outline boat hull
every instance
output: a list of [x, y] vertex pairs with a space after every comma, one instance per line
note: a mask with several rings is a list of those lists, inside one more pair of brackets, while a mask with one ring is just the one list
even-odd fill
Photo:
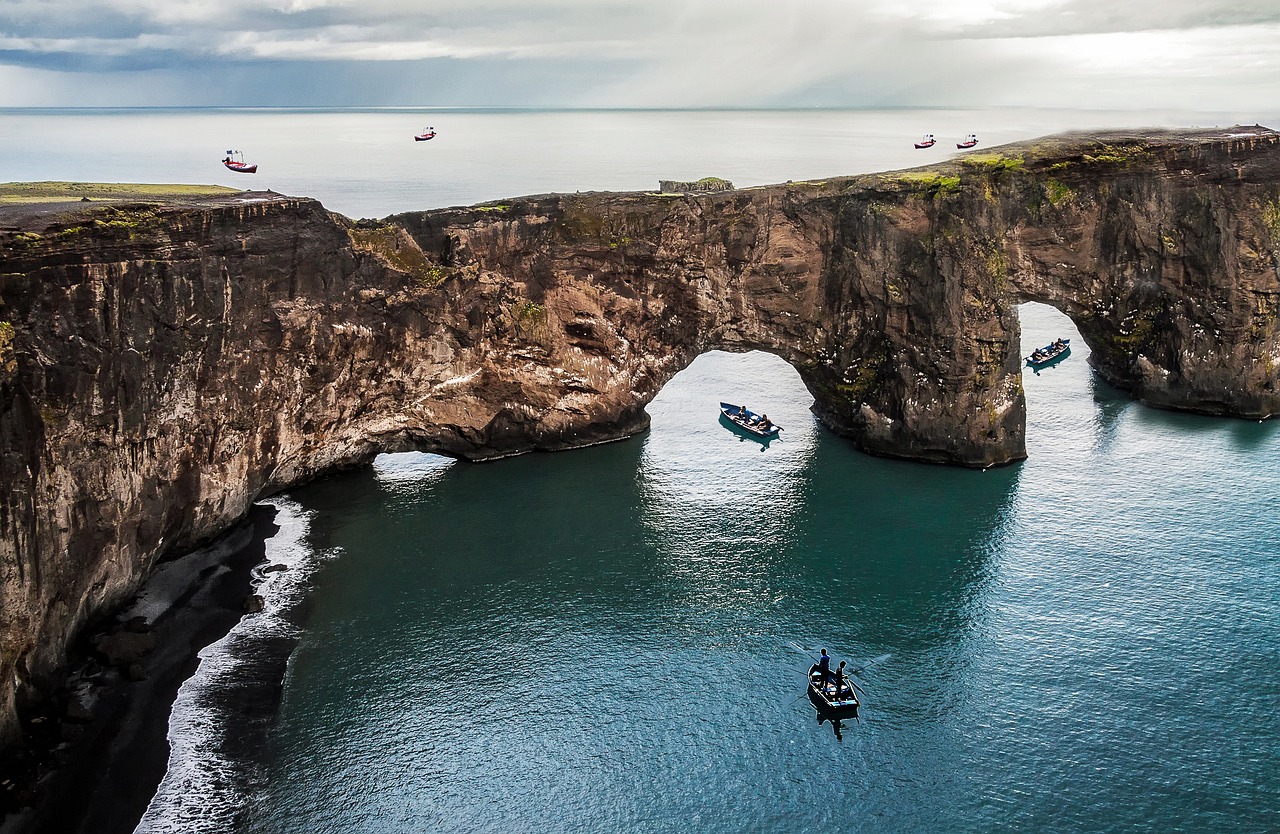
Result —
[[957, 143], [956, 147], [959, 149], [966, 149], [974, 147], [979, 143], [973, 142], [971, 143], [967, 142], [965, 143]]
[[256, 164], [250, 165], [236, 165], [223, 163], [227, 169], [233, 172], [251, 174], [256, 173], [258, 167]]
[[810, 699], [819, 709], [832, 714], [856, 715], [860, 703], [852, 689], [836, 697], [833, 683], [822, 684], [817, 673], [810, 673], [808, 683], [808, 691]]
[[1035, 358], [1034, 354], [1026, 358], [1026, 364], [1036, 370], [1052, 366], [1063, 360], [1071, 354], [1070, 339], [1065, 339], [1062, 344], [1061, 348], [1055, 348], [1051, 345], [1039, 350], [1048, 352], [1039, 358]]

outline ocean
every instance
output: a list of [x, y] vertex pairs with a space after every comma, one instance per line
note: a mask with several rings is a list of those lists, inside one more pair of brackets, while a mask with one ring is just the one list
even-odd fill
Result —
[[[268, 561], [290, 569], [258, 577], [269, 606], [202, 653], [201, 671], [181, 691], [170, 722], [171, 766], [138, 832], [799, 831], [1271, 832], [1280, 829], [1280, 518], [1280, 425], [1150, 410], [1095, 378], [1075, 326], [1053, 308], [1022, 306], [1023, 353], [1056, 337], [1073, 338], [1071, 357], [1026, 377], [1029, 459], [1009, 467], [972, 471], [867, 457], [817, 424], [796, 371], [770, 354], [706, 353], [668, 384], [650, 406], [652, 430], [627, 442], [475, 465], [419, 454], [391, 455], [274, 498], [281, 532], [268, 542]], [[0, 112], [3, 180], [215, 182], [309, 195], [350, 216], [373, 216], [550, 191], [656, 188], [657, 180], [721, 176], [741, 186], [895, 168], [950, 157], [955, 139], [975, 131], [985, 146], [1059, 130], [1110, 126], [1279, 123], [1263, 114], [1082, 113], [1071, 111], [544, 112], [540, 111], [200, 111]], [[859, 667], [864, 706], [857, 720], [829, 720], [805, 697], [804, 674], [819, 647]], [[234, 693], [262, 671], [257, 657], [293, 643], [277, 715], [263, 743], [246, 741]], [[768, 447], [735, 435], [717, 422], [718, 401], [745, 402], [785, 428]], [[254, 179], [224, 171], [217, 161], [231, 147], [262, 166]], [[934, 151], [914, 151], [910, 143], [926, 131], [940, 136]], [[415, 145], [411, 134], [431, 124], [438, 138]]]
[[[599, 190], [654, 191], [660, 179], [689, 180], [716, 175], [740, 187], [913, 167], [954, 157], [956, 142], [975, 132], [983, 148], [1061, 131], [1119, 127], [1263, 124], [1280, 128], [1280, 106], [1263, 113], [1180, 113], [1157, 111], [1085, 111], [1048, 109], [719, 111], [378, 110], [350, 111], [207, 109], [109, 110], [0, 110], [0, 181], [74, 180], [78, 181], [217, 184], [315, 197], [331, 210], [356, 218], [468, 204], [530, 194]], [[239, 150], [260, 169], [252, 175], [229, 172], [220, 163], [227, 150]], [[926, 133], [936, 134], [939, 144], [927, 150], [914, 150], [913, 143]], [[434, 139], [416, 143], [412, 137], [430, 125], [438, 132]]]

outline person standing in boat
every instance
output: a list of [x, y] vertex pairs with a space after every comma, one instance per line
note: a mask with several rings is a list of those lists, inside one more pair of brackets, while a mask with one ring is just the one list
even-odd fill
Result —
[[848, 683], [848, 678], [844, 672], [846, 662], [841, 660], [834, 674], [835, 684], [835, 698], [839, 699]]

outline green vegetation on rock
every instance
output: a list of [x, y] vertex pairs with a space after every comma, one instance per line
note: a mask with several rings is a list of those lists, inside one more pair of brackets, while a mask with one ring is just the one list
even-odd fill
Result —
[[1046, 181], [1045, 186], [1046, 197], [1054, 207], [1058, 207], [1072, 200], [1075, 195], [1074, 190], [1057, 179], [1050, 178]]
[[1119, 331], [1111, 340], [1113, 346], [1120, 352], [1133, 356], [1140, 352], [1147, 344], [1151, 342], [1156, 334], [1155, 319], [1159, 312], [1155, 310], [1141, 310], [1134, 313], [1123, 322]]
[[1103, 145], [1096, 154], [1085, 154], [1083, 158], [1084, 162], [1096, 164], [1102, 163], [1109, 164], [1119, 164], [1142, 159], [1148, 155], [1148, 149], [1141, 145], [1123, 145], [1119, 146]]
[[6, 321], [0, 321], [0, 372], [9, 375], [16, 373], [17, 364], [14, 346], [15, 330], [12, 324]]
[[526, 300], [516, 305], [513, 309], [513, 315], [517, 322], [533, 324], [540, 324], [546, 321], [547, 316], [547, 312], [544, 306], [532, 301]]
[[0, 183], [0, 205], [10, 204], [77, 201], [87, 198], [91, 201], [131, 201], [223, 197], [243, 193], [240, 189], [213, 185], [169, 184], [91, 183], [58, 181]]
[[429, 259], [409, 236], [394, 226], [385, 225], [372, 227], [356, 227], [347, 229], [349, 236], [356, 249], [371, 253], [398, 271], [412, 275], [419, 286], [434, 286], [443, 282], [447, 276], [445, 269]]
[[1267, 228], [1274, 247], [1280, 248], [1280, 197], [1262, 202], [1262, 219]]
[[982, 266], [987, 275], [991, 278], [998, 289], [1004, 290], [1008, 284], [1009, 270], [1008, 260], [1003, 247], [996, 241], [991, 241], [981, 247], [980, 252]]
[[931, 171], [909, 172], [897, 176], [897, 181], [909, 187], [941, 195], [953, 193], [960, 190], [961, 178], [957, 175], [945, 175]]
[[984, 154], [970, 154], [962, 157], [961, 162], [965, 165], [982, 170], [996, 173], [1021, 169], [1026, 162], [1022, 156], [1012, 157], [996, 153], [986, 153]]
[[603, 242], [605, 237], [605, 220], [600, 214], [566, 201], [564, 210], [556, 220], [554, 227], [562, 239], [569, 241], [588, 241]]

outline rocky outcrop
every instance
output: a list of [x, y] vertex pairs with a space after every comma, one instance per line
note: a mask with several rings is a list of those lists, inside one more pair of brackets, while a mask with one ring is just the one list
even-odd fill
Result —
[[659, 191], [667, 193], [712, 193], [735, 190], [732, 182], [717, 177], [708, 177], [695, 181], [681, 181], [659, 180]]
[[1103, 377], [1155, 405], [1260, 418], [1280, 412], [1280, 136], [1254, 127], [1231, 132], [1063, 137], [969, 156], [953, 164], [890, 174], [740, 190], [711, 195], [599, 194], [548, 196], [352, 224], [312, 201], [261, 194], [188, 205], [116, 205], [0, 237], [0, 736], [12, 739], [19, 705], [51, 684], [68, 640], [92, 615], [123, 600], [163, 553], [210, 538], [242, 516], [255, 498], [385, 451], [418, 449], [478, 460], [534, 450], [565, 449], [627, 436], [647, 427], [644, 407], [673, 375], [710, 349], [772, 351], [796, 367], [813, 393], [821, 420], [872, 453], [981, 468], [1026, 456], [1016, 303], [1030, 298], [1057, 305], [1076, 321]]

